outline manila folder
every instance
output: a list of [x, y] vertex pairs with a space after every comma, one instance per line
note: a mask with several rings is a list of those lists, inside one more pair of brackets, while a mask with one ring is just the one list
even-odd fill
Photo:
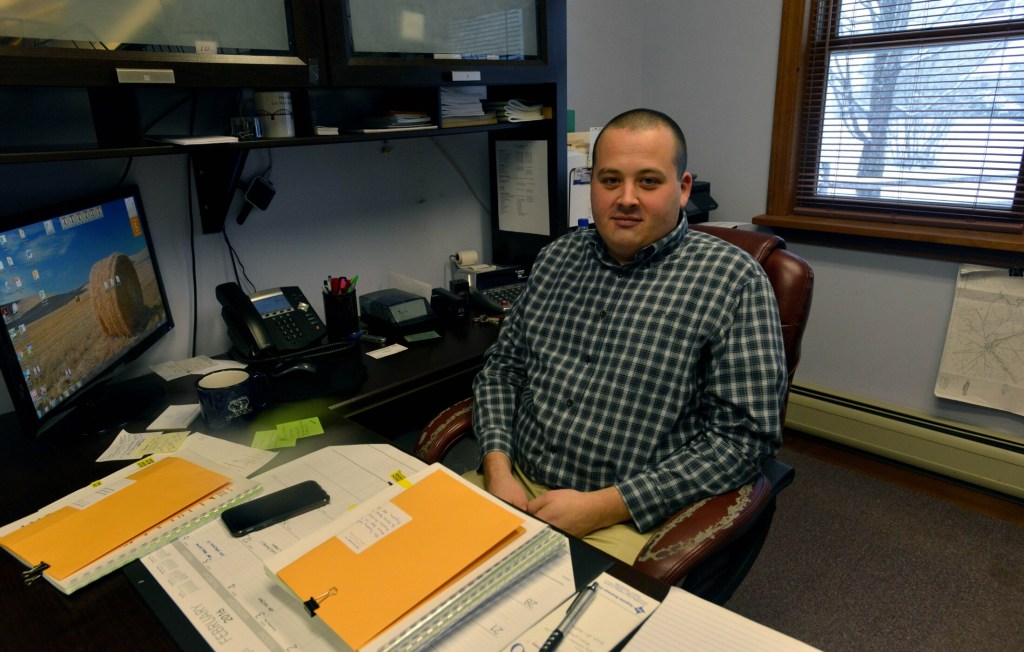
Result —
[[438, 469], [354, 521], [346, 521], [336, 533], [277, 570], [278, 577], [302, 600], [321, 597], [316, 614], [350, 646], [357, 650], [401, 618], [406, 613], [497, 547], [508, 543], [520, 529], [524, 519], [513, 511], [480, 494], [463, 479]]

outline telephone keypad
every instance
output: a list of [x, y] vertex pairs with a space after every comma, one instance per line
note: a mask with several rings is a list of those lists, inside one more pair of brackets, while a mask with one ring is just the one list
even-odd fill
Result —
[[522, 293], [526, 287], [526, 283], [515, 283], [487, 290], [484, 293], [499, 303], [503, 307], [510, 306]]

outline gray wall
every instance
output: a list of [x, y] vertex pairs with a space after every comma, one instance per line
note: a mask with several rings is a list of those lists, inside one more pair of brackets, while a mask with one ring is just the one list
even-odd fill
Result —
[[[287, 148], [253, 151], [242, 178], [263, 172], [272, 159], [271, 180], [278, 192], [266, 213], [254, 210], [243, 227], [234, 223], [239, 197], [227, 223], [229, 237], [256, 287], [298, 285], [322, 314], [319, 297], [322, 280], [328, 275], [360, 275], [358, 290], [366, 292], [387, 287], [387, 272], [394, 271], [437, 285], [447, 285], [447, 256], [461, 249], [476, 249], [489, 257], [487, 141], [482, 134], [427, 139]], [[127, 182], [139, 184], [177, 328], [125, 372], [126, 377], [147, 371], [150, 364], [190, 357], [193, 297], [185, 156], [137, 157], [131, 164]], [[0, 166], [0, 189], [5, 213], [94, 192], [115, 184], [128, 164], [127, 159]], [[213, 287], [233, 279], [225, 242], [220, 234], [202, 235], [197, 227], [195, 240], [198, 294], [198, 353], [212, 355], [229, 349]], [[13, 409], [5, 386], [0, 392], [0, 413]]]
[[[764, 212], [768, 177], [781, 0], [644, 0], [625, 4], [608, 0], [568, 0], [568, 106], [576, 111], [576, 129], [598, 126], [622, 110], [643, 105], [673, 114], [688, 136], [691, 170], [709, 182], [720, 208], [711, 215], [714, 220], [746, 222]], [[790, 248], [810, 261], [816, 272], [815, 297], [797, 380], [888, 404], [1024, 438], [1024, 420], [1020, 416], [934, 398], [933, 390], [954, 295], [957, 264], [791, 243]]]
[[[599, 125], [620, 111], [644, 104], [674, 115], [686, 131], [691, 148], [691, 169], [708, 181], [721, 208], [713, 214], [715, 220], [747, 221], [765, 209], [781, 0], [568, 0], [568, 97], [579, 130]], [[229, 235], [257, 286], [295, 284], [314, 298], [325, 274], [359, 273], [362, 292], [383, 287], [390, 269], [436, 284], [444, 283], [447, 254], [472, 247], [488, 254], [486, 138], [469, 136], [394, 141], [386, 153], [380, 143], [273, 149], [273, 180], [279, 192], [267, 213], [254, 213], [243, 228], [229, 222]], [[817, 276], [816, 298], [797, 380], [1021, 437], [1024, 418], [936, 399], [932, 393], [952, 301], [957, 264], [793, 244], [791, 248], [812, 262]], [[192, 297], [184, 156], [136, 158], [128, 178], [141, 186], [178, 328], [132, 370], [137, 373], [150, 363], [189, 356]], [[0, 167], [0, 191], [7, 210], [90, 191], [114, 183], [125, 167], [126, 160]], [[232, 277], [220, 235], [196, 235], [199, 279], [199, 353], [215, 354], [228, 348], [212, 287]], [[266, 152], [251, 155], [245, 178], [266, 166]], [[0, 395], [0, 412], [11, 409], [5, 390]]]

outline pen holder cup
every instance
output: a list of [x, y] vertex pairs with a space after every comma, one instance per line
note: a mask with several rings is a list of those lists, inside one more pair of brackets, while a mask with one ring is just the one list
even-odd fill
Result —
[[351, 335], [359, 331], [359, 320], [357, 295], [355, 290], [341, 294], [323, 293], [324, 309], [328, 339], [331, 342], [340, 342], [350, 339]]

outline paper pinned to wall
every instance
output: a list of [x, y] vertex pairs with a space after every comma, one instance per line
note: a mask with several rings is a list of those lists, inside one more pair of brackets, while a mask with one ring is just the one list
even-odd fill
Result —
[[936, 396], [1024, 415], [1024, 294], [1024, 277], [1011, 276], [1006, 270], [972, 265], [961, 265], [958, 275], [955, 296], [939, 371], [934, 392]]
[[547, 142], [542, 140], [509, 140], [495, 142], [495, 165], [497, 181], [498, 209], [498, 224], [500, 230], [541, 235], [550, 235], [547, 146]]

